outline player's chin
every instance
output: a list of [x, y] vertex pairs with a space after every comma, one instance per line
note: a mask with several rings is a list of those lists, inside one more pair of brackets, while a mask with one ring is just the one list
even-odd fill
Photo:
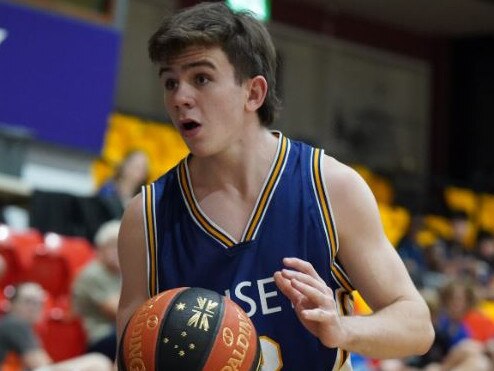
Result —
[[209, 146], [205, 145], [199, 141], [185, 140], [185, 142], [190, 152], [194, 157], [201, 158], [211, 158], [213, 156], [219, 152]]

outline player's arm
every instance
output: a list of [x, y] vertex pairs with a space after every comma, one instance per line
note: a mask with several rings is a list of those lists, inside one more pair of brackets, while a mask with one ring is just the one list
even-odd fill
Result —
[[340, 249], [338, 255], [352, 283], [373, 310], [374, 314], [367, 316], [355, 316], [343, 317], [341, 322], [345, 335], [341, 348], [378, 358], [388, 358], [425, 353], [429, 348], [433, 340], [434, 334], [427, 305], [413, 284], [401, 259], [385, 235], [376, 201], [371, 191], [363, 179], [352, 169], [330, 158], [325, 158], [325, 166], [326, 182], [330, 196], [338, 232]]
[[142, 204], [142, 195], [140, 194], [134, 197], [126, 209], [122, 221], [118, 241], [118, 254], [122, 277], [122, 286], [118, 308], [117, 317], [117, 338], [120, 339], [123, 332], [128, 321], [134, 312], [144, 301], [148, 299], [147, 282], [147, 265], [145, 235]]
[[310, 263], [297, 259], [284, 259], [284, 265], [289, 268], [275, 274], [275, 279], [280, 289], [292, 302], [299, 318], [307, 329], [321, 340], [327, 347], [337, 347], [350, 351], [377, 358], [392, 358], [424, 353], [428, 350], [433, 339], [433, 331], [428, 308], [413, 284], [404, 265], [393, 247], [385, 236], [374, 196], [362, 178], [350, 168], [332, 159], [324, 158], [325, 181], [329, 192], [339, 239], [339, 258], [353, 284], [374, 311], [373, 315], [339, 317], [332, 291], [319, 276]]

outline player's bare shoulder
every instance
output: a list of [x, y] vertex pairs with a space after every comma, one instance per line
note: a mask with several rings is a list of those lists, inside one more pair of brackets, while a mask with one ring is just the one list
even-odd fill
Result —
[[351, 167], [339, 161], [333, 157], [325, 155], [323, 161], [324, 180], [329, 190], [331, 199], [336, 199], [332, 202], [339, 200], [349, 201], [357, 195], [355, 194], [367, 193], [369, 190], [367, 185], [363, 178]]
[[127, 206], [124, 213], [123, 217], [123, 221], [129, 220], [129, 222], [138, 222], [143, 220], [143, 206], [142, 193], [138, 193], [137, 195], [133, 197]]
[[125, 210], [122, 220], [119, 237], [119, 249], [125, 249], [126, 246], [131, 246], [137, 243], [141, 244], [144, 243], [144, 226], [143, 207], [142, 194], [140, 193], [130, 201]]
[[[119, 255], [119, 259], [123, 282], [127, 284], [122, 291], [122, 297], [127, 300], [131, 300], [137, 293], [141, 295], [145, 294], [147, 289], [146, 276], [145, 272], [147, 268], [147, 258], [142, 196], [140, 193], [130, 201], [125, 210], [120, 229], [118, 244]], [[130, 292], [129, 298], [125, 296]], [[136, 274], [136, 272], [142, 272], [142, 274]]]
[[[372, 226], [372, 230], [380, 230], [377, 222], [379, 219], [377, 204], [373, 194], [366, 182], [355, 170], [331, 157], [327, 156], [324, 159], [324, 179], [329, 195], [329, 197], [341, 242], [345, 241], [349, 236], [353, 240], [356, 231], [364, 227]], [[371, 233], [367, 231], [364, 233]]]

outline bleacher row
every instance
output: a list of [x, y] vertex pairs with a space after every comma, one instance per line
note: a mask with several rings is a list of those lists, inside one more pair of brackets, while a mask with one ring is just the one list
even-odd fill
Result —
[[[485, 231], [494, 234], [494, 193], [477, 192], [471, 189], [452, 185], [444, 185], [441, 191], [445, 209], [440, 213], [425, 211], [421, 214], [424, 218], [422, 227], [418, 236], [420, 246], [427, 247], [434, 244], [437, 238], [451, 239], [453, 233], [447, 213], [463, 212], [468, 220], [468, 233], [464, 242], [467, 247], [473, 248], [479, 231]], [[377, 201], [382, 223], [387, 236], [392, 244], [396, 247], [409, 229], [413, 216], [412, 211], [394, 202], [395, 190], [390, 180], [375, 173], [364, 165], [353, 165], [354, 169], [358, 172], [370, 187]]]
[[42, 234], [34, 229], [21, 232], [17, 232], [5, 225], [0, 225], [0, 255], [6, 260], [6, 272], [0, 280], [0, 313], [6, 313], [9, 303], [8, 298], [17, 283], [28, 281], [38, 282], [47, 292], [47, 298], [42, 319], [35, 327], [46, 350], [53, 360], [59, 361], [83, 354], [85, 350], [86, 335], [80, 318], [71, 307], [71, 285], [78, 272], [90, 261], [95, 257], [94, 247], [85, 238], [63, 236], [52, 233]]

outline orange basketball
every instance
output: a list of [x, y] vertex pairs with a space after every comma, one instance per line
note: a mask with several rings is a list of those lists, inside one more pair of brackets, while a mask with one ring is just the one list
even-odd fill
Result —
[[161, 371], [186, 370], [227, 371], [231, 370], [248, 371], [260, 370], [262, 362], [260, 343], [254, 326], [244, 311], [229, 298], [207, 289], [183, 287], [162, 292], [146, 301], [133, 315], [126, 326], [119, 346], [119, 370], [136, 371]]

